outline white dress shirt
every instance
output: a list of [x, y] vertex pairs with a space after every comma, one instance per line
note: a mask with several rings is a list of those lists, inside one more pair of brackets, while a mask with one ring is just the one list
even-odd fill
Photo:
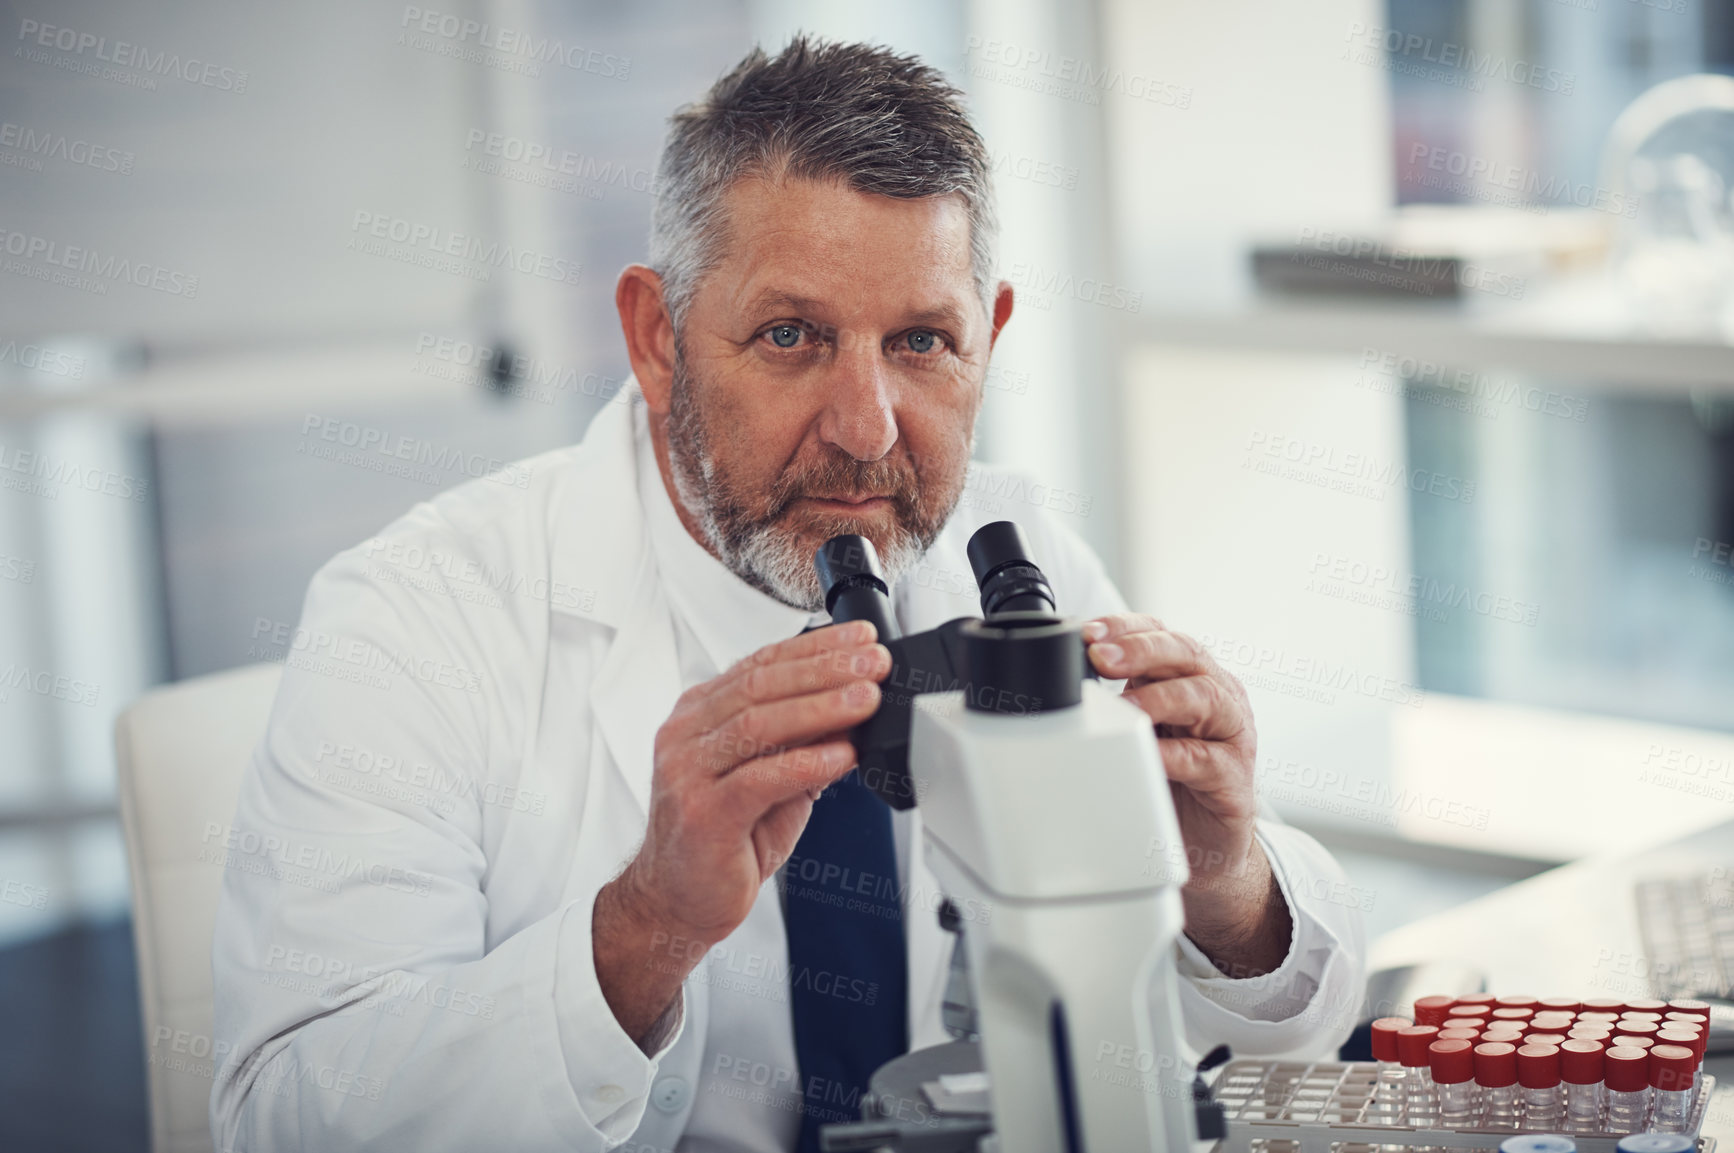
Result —
[[[527, 485], [478, 480], [443, 494], [331, 562], [313, 580], [266, 734], [246, 773], [233, 827], [215, 833], [226, 871], [213, 949], [218, 1047], [230, 1055], [211, 1095], [214, 1137], [220, 1150], [453, 1149], [784, 1150], [794, 1146], [799, 1102], [781, 906], [774, 878], [736, 931], [701, 957], [651, 1055], [627, 1038], [602, 996], [592, 961], [590, 913], [596, 892], [635, 854], [646, 824], [654, 735], [680, 693], [762, 646], [798, 634], [811, 619], [742, 583], [684, 532], [655, 467], [641, 399], [629, 391], [597, 417], [583, 443], [516, 465]], [[1291, 948], [1278, 972], [1249, 981], [1226, 978], [1184, 939], [1176, 958], [1186, 1037], [1199, 1052], [1223, 1041], [1246, 1053], [1322, 1053], [1346, 1036], [1360, 1003], [1364, 941], [1340, 871], [1310, 837], [1264, 821], [1258, 829], [1293, 917]], [[924, 562], [896, 588], [897, 617], [909, 633], [980, 610], [962, 546], [982, 522], [1019, 520], [1066, 613], [1082, 617], [1123, 610], [1123, 601], [1085, 545], [997, 471], [974, 465], [965, 499]], [[943, 1042], [940, 1008], [952, 941], [933, 916], [940, 888], [923, 861], [918, 809], [896, 814], [893, 825], [905, 898], [911, 1047]]]

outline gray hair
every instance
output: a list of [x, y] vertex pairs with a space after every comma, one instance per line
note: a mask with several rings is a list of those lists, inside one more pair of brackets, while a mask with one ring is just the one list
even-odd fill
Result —
[[858, 192], [910, 199], [957, 193], [962, 197], [970, 224], [972, 279], [985, 309], [991, 317], [998, 227], [986, 147], [968, 117], [961, 92], [918, 58], [873, 45], [833, 43], [798, 35], [773, 59], [757, 47], [698, 101], [676, 111], [660, 163], [650, 242], [650, 264], [663, 280], [665, 301], [677, 334], [700, 278], [719, 262], [727, 232], [722, 201], [736, 180], [753, 176], [837, 180]]

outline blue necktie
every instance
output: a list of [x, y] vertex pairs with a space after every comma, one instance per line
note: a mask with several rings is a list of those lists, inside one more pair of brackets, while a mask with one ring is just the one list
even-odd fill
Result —
[[797, 1153], [818, 1153], [820, 1125], [861, 1119], [860, 1099], [878, 1066], [907, 1052], [907, 972], [901, 898], [889, 807], [861, 782], [858, 768], [828, 788], [813, 805], [811, 816], [784, 871], [785, 913], [792, 1017], [804, 1107]]

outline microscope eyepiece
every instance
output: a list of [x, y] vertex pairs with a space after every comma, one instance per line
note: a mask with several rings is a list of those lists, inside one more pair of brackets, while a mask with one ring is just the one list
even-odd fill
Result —
[[1010, 520], [986, 524], [969, 539], [966, 551], [980, 590], [980, 599], [984, 616], [990, 619], [1002, 613], [1023, 612], [1055, 613], [1056, 603], [1052, 588], [1044, 575], [1030, 558], [1028, 544], [1019, 526]]
[[846, 534], [831, 538], [816, 551], [814, 563], [823, 590], [827, 611], [836, 623], [861, 619], [874, 621], [880, 644], [900, 636], [895, 622], [889, 588], [872, 542], [862, 535]]

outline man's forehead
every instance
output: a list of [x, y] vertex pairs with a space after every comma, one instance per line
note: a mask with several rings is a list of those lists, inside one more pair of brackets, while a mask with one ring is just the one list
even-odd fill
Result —
[[911, 310], [954, 314], [974, 298], [968, 212], [958, 195], [904, 199], [859, 192], [837, 182], [752, 178], [737, 182], [727, 197], [727, 243], [714, 277], [736, 308], [754, 312], [782, 304], [801, 314], [890, 294]]

